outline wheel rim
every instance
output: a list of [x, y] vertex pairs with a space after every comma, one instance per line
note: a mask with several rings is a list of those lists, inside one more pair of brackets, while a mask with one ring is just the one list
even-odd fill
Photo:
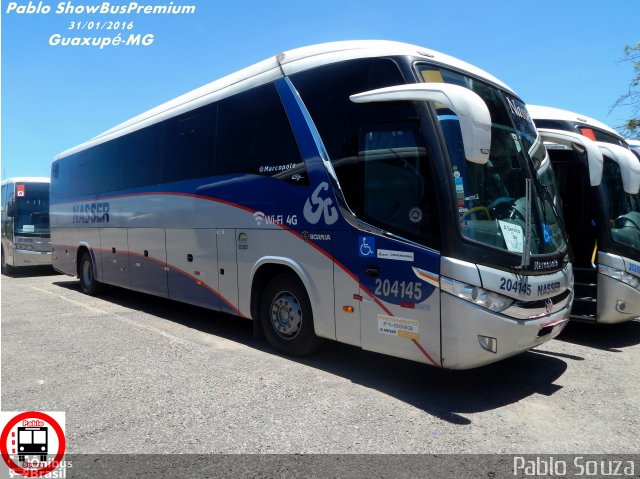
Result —
[[271, 303], [270, 314], [270, 319], [274, 332], [280, 337], [286, 340], [290, 340], [296, 337], [300, 333], [302, 322], [302, 309], [299, 301], [295, 295], [289, 292], [279, 292], [274, 298]]
[[84, 260], [82, 266], [82, 277], [81, 275], [83, 285], [87, 287], [91, 284], [92, 278], [92, 268], [91, 261], [87, 260]]

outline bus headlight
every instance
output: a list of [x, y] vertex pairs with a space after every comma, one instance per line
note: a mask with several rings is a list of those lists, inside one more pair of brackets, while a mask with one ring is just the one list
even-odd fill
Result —
[[495, 312], [501, 312], [511, 306], [515, 301], [514, 299], [482, 288], [447, 278], [441, 276], [441, 289], [457, 297], [477, 305]]
[[599, 264], [598, 267], [598, 271], [603, 274], [617, 280], [634, 288], [640, 291], [640, 278], [620, 270], [605, 265]]

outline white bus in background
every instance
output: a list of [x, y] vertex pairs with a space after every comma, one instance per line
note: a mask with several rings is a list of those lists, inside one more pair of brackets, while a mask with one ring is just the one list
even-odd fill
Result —
[[15, 177], [1, 181], [1, 222], [2, 226], [1, 262], [3, 275], [10, 274], [14, 268], [51, 265], [51, 246], [49, 222], [49, 195], [50, 179], [45, 177]]
[[382, 40], [322, 44], [285, 52], [163, 104], [57, 156], [52, 166], [52, 204], [53, 266], [60, 272], [78, 276], [86, 294], [96, 294], [108, 283], [253, 319], [256, 332], [262, 331], [273, 348], [295, 356], [311, 352], [326, 338], [445, 368], [472, 368], [523, 352], [558, 335], [568, 320], [574, 284], [565, 237], [546, 191], [539, 186], [529, 153], [544, 154], [544, 147], [515, 92], [495, 78], [470, 64], [422, 47]]
[[629, 150], [629, 144], [613, 129], [598, 121], [580, 114], [554, 108], [531, 105], [527, 108], [547, 145], [557, 182], [558, 194], [562, 204], [566, 226], [572, 248], [575, 279], [575, 296], [572, 313], [572, 319], [612, 323], [629, 320], [640, 316], [640, 175], [640, 160]]
[[640, 140], [626, 139], [627, 144], [628, 144], [630, 149], [640, 158]]

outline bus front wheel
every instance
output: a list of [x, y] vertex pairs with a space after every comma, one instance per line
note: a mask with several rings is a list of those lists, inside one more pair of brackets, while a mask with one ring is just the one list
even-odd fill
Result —
[[269, 344], [277, 350], [285, 354], [293, 356], [301, 356], [311, 353], [316, 350], [323, 344], [323, 340], [316, 335], [314, 330], [312, 310], [308, 295], [303, 285], [297, 277], [289, 273], [282, 273], [271, 280], [265, 288], [261, 296], [259, 309], [262, 328]]
[[84, 293], [92, 296], [100, 294], [105, 289], [105, 285], [95, 279], [95, 273], [92, 259], [89, 252], [86, 250], [82, 256], [79, 268], [79, 276], [81, 288]]
[[1, 250], [1, 273], [4, 275], [8, 276], [12, 274], [13, 272], [13, 267], [8, 264], [7, 265], [4, 249], [3, 247]]

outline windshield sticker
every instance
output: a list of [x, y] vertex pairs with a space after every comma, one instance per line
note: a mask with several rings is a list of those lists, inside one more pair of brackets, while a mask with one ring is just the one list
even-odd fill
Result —
[[551, 244], [552, 242], [552, 235], [550, 225], [542, 223], [543, 231], [543, 239], [545, 244]]
[[16, 191], [17, 197], [25, 197], [25, 185], [23, 184], [19, 184], [17, 185], [16, 186]]
[[514, 133], [511, 134], [511, 135], [515, 145], [518, 152], [520, 152], [522, 151], [522, 147], [519, 140], [517, 135]]
[[524, 236], [522, 227], [516, 224], [510, 223], [501, 220], [497, 220], [501, 229], [508, 251], [522, 253], [523, 251]]
[[414, 262], [414, 253], [412, 252], [397, 251], [389, 250], [381, 250], [383, 249], [377, 251], [377, 258], [381, 259], [385, 259]]
[[379, 333], [399, 337], [418, 340], [420, 336], [419, 333], [419, 324], [416, 320], [400, 318], [383, 315], [378, 315], [378, 327]]
[[409, 218], [411, 222], [415, 223], [419, 223], [422, 219], [423, 218], [423, 214], [422, 210], [418, 207], [415, 207], [410, 210], [409, 214]]

